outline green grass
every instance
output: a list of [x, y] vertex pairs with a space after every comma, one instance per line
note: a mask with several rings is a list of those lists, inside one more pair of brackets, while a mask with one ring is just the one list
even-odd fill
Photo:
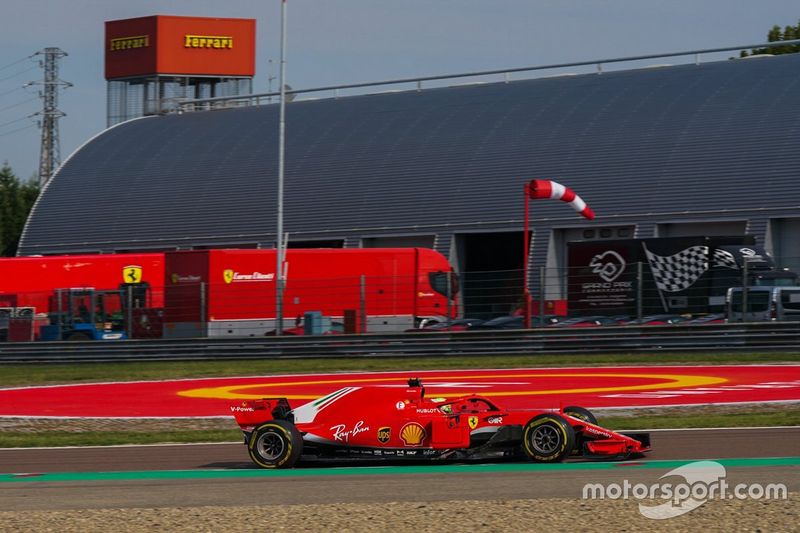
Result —
[[[198, 430], [151, 432], [103, 432], [99, 431], [85, 432], [74, 432], [52, 431], [46, 433], [0, 432], [0, 448], [16, 447], [91, 446], [129, 444], [182, 443], [207, 442], [241, 442], [241, 433], [231, 420], [231, 430]], [[762, 413], [756, 411], [731, 414], [668, 416], [600, 417], [599, 422], [602, 426], [618, 430], [635, 429], [656, 429], [710, 427], [783, 426], [800, 425], [800, 407], [788, 407], [784, 410]]]
[[0, 432], [0, 448], [17, 447], [21, 448], [32, 447], [92, 446], [133, 444], [180, 443], [213, 442], [233, 442], [242, 440], [242, 432], [236, 428], [235, 423], [231, 420], [232, 430], [200, 430], [149, 432], [67, 432], [53, 431], [45, 433], [10, 432]]
[[60, 364], [0, 365], [0, 387], [106, 381], [161, 380], [165, 379], [323, 372], [360, 371], [388, 371], [487, 368], [506, 368], [540, 366], [554, 366], [652, 364], [706, 364], [800, 362], [800, 353], [725, 353], [719, 354], [693, 353], [621, 354], [615, 355], [599, 354], [508, 356], [444, 357], [414, 358], [339, 358], [276, 360], [272, 359], [216, 361], [79, 364], [64, 365]]
[[663, 429], [709, 427], [736, 427], [759, 426], [795, 426], [800, 425], [800, 407], [788, 406], [784, 410], [763, 413], [755, 412], [743, 412], [737, 413], [693, 415], [661, 415], [622, 417], [603, 417], [599, 419], [599, 423], [606, 427], [623, 430], [628, 429]]

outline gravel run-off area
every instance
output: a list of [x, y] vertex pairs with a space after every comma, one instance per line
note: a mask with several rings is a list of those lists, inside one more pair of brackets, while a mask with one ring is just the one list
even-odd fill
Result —
[[[134, 508], [85, 510], [0, 512], [0, 523], [5, 531], [63, 532], [68, 531], [112, 531], [119, 532], [161, 531], [180, 532], [261, 531], [413, 532], [538, 531], [589, 532], [604, 531], [627, 532], [649, 531], [760, 532], [781, 532], [800, 531], [800, 494], [791, 493], [788, 500], [712, 500], [684, 515], [663, 520], [645, 519], [638, 510], [639, 501], [550, 499], [534, 500], [416, 502], [369, 504], [363, 503], [242, 507], [216, 507], [138, 509]], [[646, 505], [658, 505], [658, 501], [641, 501]]]

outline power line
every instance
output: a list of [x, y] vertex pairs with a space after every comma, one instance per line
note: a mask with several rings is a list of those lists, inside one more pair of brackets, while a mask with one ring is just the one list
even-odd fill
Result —
[[36, 54], [33, 54], [28, 56], [21, 59], [15, 61], [2, 67], [0, 67], [0, 71], [20, 63], [32, 58]]
[[33, 124], [26, 126], [13, 130], [4, 133], [0, 133], [0, 137], [3, 137], [17, 132], [36, 127], [36, 124]]
[[12, 93], [25, 88], [26, 86], [27, 85], [23, 86], [19, 86], [2, 93], [0, 93], [0, 97], [2, 97], [4, 96]]
[[35, 69], [39, 67], [37, 65], [33, 65], [33, 66], [6, 77], [2, 78], [0, 78], [0, 82], [2, 82], [16, 77], [20, 75]]
[[6, 106], [7, 107], [0, 108], [0, 112], [20, 106], [26, 103], [34, 101], [38, 99], [40, 97], [34, 97], [17, 103]]
[[4, 127], [4, 126], [18, 122], [23, 120], [32, 118], [32, 115], [27, 115], [29, 116], [24, 116], [20, 118], [13, 120], [0, 124], [0, 128]]

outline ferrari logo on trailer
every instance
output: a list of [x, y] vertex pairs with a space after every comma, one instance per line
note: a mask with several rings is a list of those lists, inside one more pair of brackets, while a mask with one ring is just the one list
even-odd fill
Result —
[[476, 416], [470, 416], [468, 419], [468, 424], [471, 429], [475, 429], [477, 427], [478, 423], [478, 417]]
[[140, 283], [142, 280], [142, 267], [138, 265], [130, 265], [123, 267], [123, 279], [124, 283]]
[[411, 422], [402, 427], [400, 432], [400, 436], [405, 446], [421, 446], [426, 436], [425, 429], [419, 424], [415, 422]]
[[391, 427], [380, 427], [377, 434], [377, 439], [380, 443], [385, 444], [390, 440], [391, 434]]
[[227, 269], [223, 271], [223, 275], [225, 283], [229, 283], [228, 284], [232, 282], [234, 277], [234, 271], [231, 269]]

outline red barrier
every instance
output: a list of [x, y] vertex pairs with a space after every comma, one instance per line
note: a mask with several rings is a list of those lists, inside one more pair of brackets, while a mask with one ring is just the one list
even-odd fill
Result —
[[325, 374], [203, 379], [122, 383], [109, 383], [0, 389], [0, 416], [73, 417], [208, 417], [229, 415], [229, 405], [237, 400], [264, 397], [287, 397], [292, 405], [299, 405], [345, 386], [374, 385], [403, 386], [409, 376], [421, 377], [429, 397], [450, 397], [474, 392], [497, 400], [499, 404], [510, 408], [523, 407], [555, 408], [574, 404], [597, 408], [716, 404], [753, 402], [800, 401], [800, 365], [754, 365], [750, 366], [664, 366], [518, 369], [502, 370], [459, 370], [380, 373]]

